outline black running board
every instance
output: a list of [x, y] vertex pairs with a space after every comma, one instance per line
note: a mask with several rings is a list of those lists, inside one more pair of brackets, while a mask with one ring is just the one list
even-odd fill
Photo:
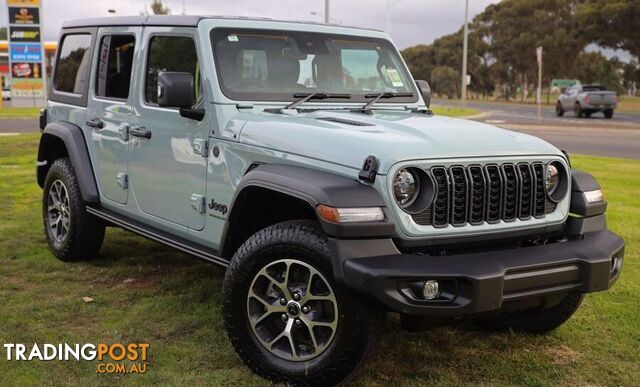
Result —
[[91, 214], [102, 219], [147, 238], [161, 243], [187, 253], [194, 256], [225, 267], [229, 265], [228, 261], [211, 253], [211, 249], [187, 240], [172, 235], [168, 233], [148, 226], [136, 221], [127, 218], [112, 211], [102, 208], [86, 206], [86, 211]]

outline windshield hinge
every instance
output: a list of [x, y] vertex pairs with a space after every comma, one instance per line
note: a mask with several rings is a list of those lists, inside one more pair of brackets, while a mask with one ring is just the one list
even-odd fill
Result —
[[359, 179], [367, 182], [371, 183], [375, 182], [375, 179], [377, 174], [379, 163], [377, 158], [373, 155], [369, 155], [365, 160], [361, 169], [359, 173]]
[[192, 148], [195, 154], [197, 154], [203, 157], [207, 157], [208, 153], [208, 140], [206, 139], [194, 139], [192, 143]]

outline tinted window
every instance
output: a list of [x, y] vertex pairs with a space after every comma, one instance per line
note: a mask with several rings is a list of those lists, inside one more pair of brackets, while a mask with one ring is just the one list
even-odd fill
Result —
[[[186, 37], [157, 36], [152, 38], [149, 47], [145, 94], [145, 99], [148, 103], [157, 104], [157, 81], [158, 73], [163, 71], [182, 72], [187, 72], [192, 74], [195, 85], [199, 85], [199, 79], [198, 75], [199, 71], [195, 45], [193, 39]], [[193, 105], [199, 100], [200, 88], [196, 86], [193, 92]]]
[[120, 35], [114, 35], [110, 36], [104, 36], [101, 41], [99, 58], [97, 70], [96, 95], [106, 97], [120, 99], [124, 99], [128, 98], [130, 85], [133, 61], [133, 57], [135, 40], [134, 36]]
[[81, 94], [84, 92], [87, 82], [88, 69], [91, 63], [91, 35], [87, 34], [76, 34], [74, 35], [68, 35], [64, 37], [60, 51], [54, 79], [54, 86], [56, 90], [70, 93]]
[[283, 101], [291, 100], [297, 93], [327, 93], [350, 94], [352, 102], [369, 100], [364, 96], [383, 92], [412, 93], [413, 97], [402, 97], [384, 102], [396, 102], [403, 103], [417, 101], [417, 96], [413, 82], [394, 46], [387, 40], [367, 37], [293, 31], [236, 29], [216, 28], [211, 35], [219, 80], [224, 94], [233, 99]]

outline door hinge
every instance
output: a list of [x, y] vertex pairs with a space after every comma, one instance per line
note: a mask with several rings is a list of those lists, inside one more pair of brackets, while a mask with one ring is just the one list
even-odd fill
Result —
[[121, 125], [118, 130], [120, 139], [123, 141], [127, 141], [129, 137], [129, 125], [125, 124], [123, 125]]
[[118, 185], [123, 189], [128, 189], [128, 175], [122, 172], [118, 172], [120, 173], [117, 173], [116, 177]]
[[204, 214], [206, 209], [205, 200], [204, 195], [192, 194], [190, 198], [191, 205], [194, 210], [200, 214]]
[[206, 139], [194, 139], [192, 143], [192, 148], [195, 154], [197, 154], [203, 157], [207, 157], [208, 153], [208, 140]]

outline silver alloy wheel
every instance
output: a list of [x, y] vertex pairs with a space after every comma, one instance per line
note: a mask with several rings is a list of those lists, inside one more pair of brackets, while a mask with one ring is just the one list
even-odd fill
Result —
[[250, 326], [257, 339], [266, 349], [279, 358], [292, 361], [307, 361], [318, 356], [327, 349], [336, 332], [338, 320], [338, 307], [334, 292], [326, 278], [317, 270], [307, 263], [293, 259], [284, 259], [270, 263], [257, 273], [252, 282], [247, 295], [247, 311]]
[[50, 188], [47, 203], [47, 209], [49, 233], [57, 243], [62, 243], [68, 235], [69, 231], [71, 216], [70, 212], [69, 197], [67, 190], [64, 184], [60, 179], [53, 182]]

